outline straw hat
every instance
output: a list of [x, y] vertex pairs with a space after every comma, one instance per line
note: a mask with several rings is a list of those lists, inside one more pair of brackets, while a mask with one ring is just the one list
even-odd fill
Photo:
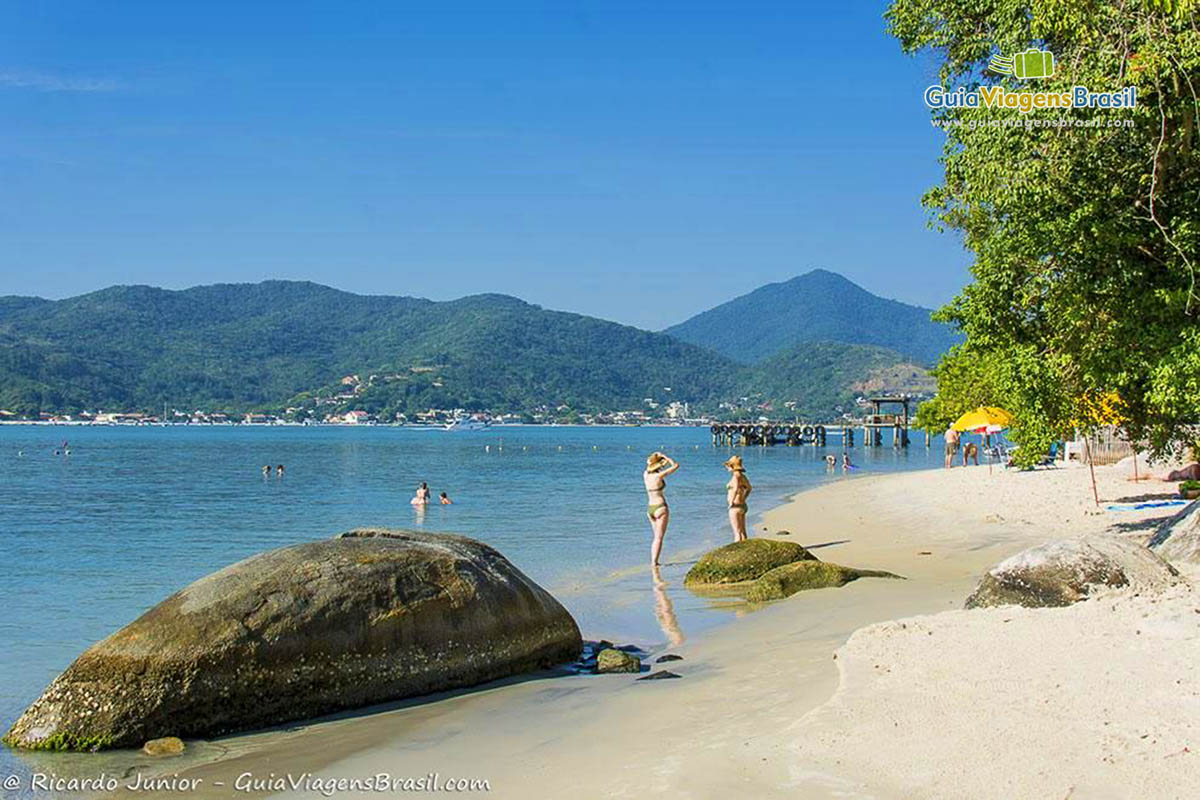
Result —
[[667, 457], [661, 452], [656, 451], [647, 456], [647, 462], [646, 471], [651, 472], [655, 471], [666, 463]]
[[743, 460], [740, 455], [732, 455], [724, 464], [724, 466], [731, 470], [738, 471], [744, 471]]

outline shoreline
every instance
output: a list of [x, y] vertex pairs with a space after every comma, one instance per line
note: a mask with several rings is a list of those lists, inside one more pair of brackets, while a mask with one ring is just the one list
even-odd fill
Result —
[[[804, 592], [757, 610], [736, 600], [728, 604], [732, 618], [673, 649], [684, 658], [669, 665], [683, 680], [637, 683], [631, 677], [541, 674], [463, 692], [404, 701], [386, 710], [359, 711], [282, 730], [230, 737], [202, 745], [177, 774], [203, 782], [191, 796], [229, 796], [233, 780], [238, 774], [338, 777], [428, 775], [488, 779], [492, 796], [630, 796], [650, 790], [697, 798], [738, 791], [758, 797], [833, 797], [862, 777], [801, 760], [794, 735], [808, 727], [845, 687], [836, 654], [862, 631], [885, 621], [958, 610], [984, 571], [1002, 559], [1033, 544], [1126, 526], [1123, 535], [1142, 536], [1149, 522], [1170, 514], [1170, 508], [1116, 514], [1095, 509], [1085, 469], [1068, 467], [1027, 473], [988, 471], [986, 466], [877, 475], [863, 474], [799, 492], [759, 517], [754, 532], [809, 545], [821, 559], [853, 567], [892, 570], [907, 581], [859, 580], [841, 588]], [[1096, 469], [1104, 499], [1111, 501], [1165, 487], [1159, 483], [1128, 484], [1115, 466]], [[284, 792], [283, 797], [316, 797], [316, 792]], [[151, 762], [146, 768], [169, 770], [170, 762]]]

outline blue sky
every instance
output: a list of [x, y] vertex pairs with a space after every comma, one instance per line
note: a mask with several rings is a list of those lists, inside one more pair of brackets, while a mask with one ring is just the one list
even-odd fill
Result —
[[928, 230], [918, 197], [938, 179], [941, 136], [931, 128], [921, 94], [936, 72], [932, 61], [906, 58], [884, 32], [882, 3], [659, 2], [201, 3], [4, 2], [0, 20], [0, 293], [65, 297], [117, 283], [144, 283], [174, 288], [213, 282], [307, 279], [358, 292], [450, 298], [489, 290], [656, 330], [755, 287], [818, 267], [839, 271], [877, 294], [929, 306], [946, 301], [967, 281], [969, 259], [956, 237]]

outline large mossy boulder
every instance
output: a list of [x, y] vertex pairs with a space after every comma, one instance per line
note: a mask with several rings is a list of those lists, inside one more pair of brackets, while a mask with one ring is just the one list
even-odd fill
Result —
[[1028, 607], [1057, 607], [1071, 605], [1104, 589], [1128, 587], [1136, 590], [1155, 591], [1175, 583], [1179, 574], [1171, 565], [1145, 547], [1113, 537], [1091, 536], [1078, 539], [1053, 541], [1024, 551], [1000, 563], [987, 572], [965, 604], [967, 609], [1005, 605], [1018, 605]]
[[800, 561], [815, 561], [816, 557], [799, 544], [761, 538], [751, 538], [744, 541], [731, 543], [703, 555], [685, 576], [684, 585], [690, 588], [699, 588], [719, 586], [756, 580], [768, 572], [778, 567]]
[[491, 547], [465, 537], [374, 529], [353, 531], [336, 538], [283, 548], [257, 555], [196, 581], [83, 653], [22, 715], [3, 741], [13, 746], [40, 749], [94, 749], [135, 746], [163, 736], [203, 737], [261, 727], [492, 680], [571, 661], [579, 655], [582, 640], [575, 622], [560, 604]]
[[804, 590], [838, 587], [863, 577], [898, 578], [902, 577], [885, 571], [855, 569], [823, 561], [807, 560], [784, 565], [771, 570], [757, 579], [748, 588], [744, 597], [751, 602], [764, 602], [782, 599]]
[[1160, 556], [1171, 562], [1180, 561], [1200, 563], [1200, 500], [1186, 506], [1176, 514], [1159, 524], [1147, 545]]

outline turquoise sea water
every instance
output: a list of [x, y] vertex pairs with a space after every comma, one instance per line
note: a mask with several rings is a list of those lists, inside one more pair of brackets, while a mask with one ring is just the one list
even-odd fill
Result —
[[[0, 533], [5, 565], [1, 572], [0, 722], [6, 731], [27, 704], [86, 647], [127, 623], [180, 587], [214, 570], [266, 549], [317, 539], [359, 526], [411, 527], [462, 533], [488, 542], [559, 598], [577, 619], [585, 636], [660, 647], [729, 618], [728, 609], [691, 595], [680, 587], [687, 564], [705, 549], [728, 541], [722, 462], [732, 451], [713, 447], [707, 428], [504, 427], [463, 433], [383, 427], [86, 427], [0, 426]], [[739, 448], [755, 490], [750, 500], [751, 522], [788, 495], [844, 474], [827, 472], [823, 455], [841, 448]], [[672, 517], [663, 554], [667, 586], [656, 591], [647, 568], [650, 536], [641, 473], [646, 453], [661, 448], [683, 465], [667, 484]], [[934, 467], [941, 459], [940, 439], [928, 450], [919, 442], [907, 451], [857, 446], [850, 451], [862, 474]], [[445, 489], [456, 504], [417, 514], [408, 501], [422, 480], [437, 494]], [[0, 774], [27, 769], [11, 752], [2, 751]], [[262, 478], [261, 466], [285, 464], [285, 477]]]

